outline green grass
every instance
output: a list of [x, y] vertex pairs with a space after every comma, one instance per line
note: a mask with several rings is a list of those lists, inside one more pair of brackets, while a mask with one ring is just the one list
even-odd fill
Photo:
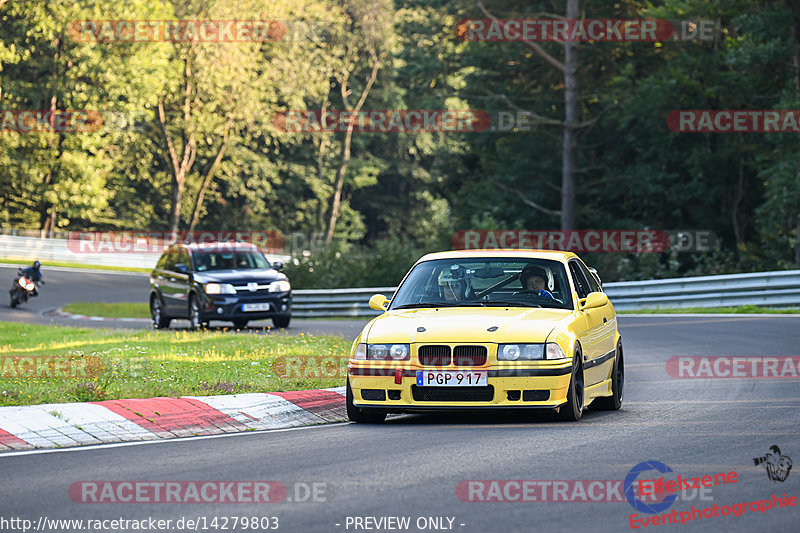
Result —
[[750, 305], [743, 305], [745, 306], [731, 307], [705, 308], [688, 308], [676, 309], [672, 308], [658, 309], [626, 310], [622, 311], [618, 311], [618, 314], [680, 314], [687, 313], [710, 314], [716, 313], [723, 314], [800, 314], [800, 308], [767, 308]]
[[[95, 265], [73, 263], [65, 262], [58, 262], [42, 261], [42, 270], [44, 274], [48, 266], [86, 269], [119, 271], [138, 272], [150, 273], [153, 268], [124, 267], [116, 266]], [[0, 258], [0, 264], [29, 265], [33, 263], [31, 259]]]
[[[233, 334], [225, 331], [119, 331], [0, 322], [0, 405], [15, 405], [188, 395], [206, 395], [297, 390], [341, 386], [345, 384], [346, 360], [351, 342], [335, 336]], [[310, 357], [325, 357], [339, 363], [340, 370], [320, 369], [318, 365], [306, 365]], [[301, 362], [304, 372], [289, 372], [289, 364]], [[300, 377], [286, 377], [286, 373]]]
[[144, 302], [107, 303], [89, 302], [73, 302], [63, 306], [62, 309], [66, 312], [91, 316], [97, 316], [113, 318], [150, 318], [150, 314], [148, 304]]

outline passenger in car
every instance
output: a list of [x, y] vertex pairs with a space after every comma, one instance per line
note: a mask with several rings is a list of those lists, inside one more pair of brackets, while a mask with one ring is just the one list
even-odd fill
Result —
[[532, 264], [528, 264], [522, 271], [520, 275], [520, 280], [524, 291], [529, 291], [541, 297], [555, 300], [555, 296], [547, 290], [547, 282], [548, 276], [544, 269]]

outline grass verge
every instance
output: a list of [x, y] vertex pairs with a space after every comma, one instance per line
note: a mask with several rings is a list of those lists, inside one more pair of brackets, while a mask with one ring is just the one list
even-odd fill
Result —
[[800, 314], [800, 308], [767, 308], [749, 305], [734, 307], [702, 308], [688, 308], [676, 309], [672, 308], [658, 309], [625, 310], [616, 312], [619, 314], [684, 314], [688, 313], [707, 314]]
[[[0, 322], [0, 405], [19, 405], [165, 396], [206, 395], [297, 390], [341, 386], [345, 384], [346, 364], [350, 343], [333, 336], [235, 334], [205, 331], [119, 331]], [[303, 366], [304, 372], [291, 372], [297, 361], [328, 361], [324, 369], [321, 364]]]
[[62, 306], [63, 311], [76, 314], [114, 318], [150, 318], [150, 314], [148, 304], [144, 302], [105, 303], [99, 302], [74, 302]]
[[[127, 267], [83, 264], [64, 262], [58, 262], [42, 261], [43, 274], [48, 266], [55, 267], [61, 267], [85, 269], [118, 271], [139, 272], [148, 273], [152, 271], [152, 268]], [[0, 258], [0, 264], [25, 265], [33, 264], [33, 260], [27, 259]]]

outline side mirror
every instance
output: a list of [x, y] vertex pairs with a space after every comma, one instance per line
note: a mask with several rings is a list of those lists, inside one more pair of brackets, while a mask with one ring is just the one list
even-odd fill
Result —
[[272, 268], [277, 271], [279, 271], [283, 270], [284, 266], [284, 264], [280, 261], [276, 261], [272, 263]]
[[185, 274], [189, 271], [188, 270], [187, 265], [183, 264], [184, 263], [179, 263], [175, 265], [175, 270], [180, 273]]
[[369, 307], [374, 310], [381, 311], [385, 311], [387, 305], [390, 301], [382, 294], [374, 294], [369, 300]]
[[583, 310], [597, 308], [602, 307], [609, 303], [609, 300], [606, 294], [602, 292], [593, 292], [588, 295], [583, 304], [579, 306], [579, 310]]

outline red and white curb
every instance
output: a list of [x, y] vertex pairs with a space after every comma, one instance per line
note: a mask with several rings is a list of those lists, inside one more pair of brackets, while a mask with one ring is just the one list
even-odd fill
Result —
[[110, 400], [97, 402], [52, 404], [12, 407], [0, 407], [0, 451], [66, 447], [116, 442], [150, 440], [240, 432], [250, 430], [277, 429], [343, 421], [347, 420], [344, 393], [345, 386], [331, 389], [212, 396]]

